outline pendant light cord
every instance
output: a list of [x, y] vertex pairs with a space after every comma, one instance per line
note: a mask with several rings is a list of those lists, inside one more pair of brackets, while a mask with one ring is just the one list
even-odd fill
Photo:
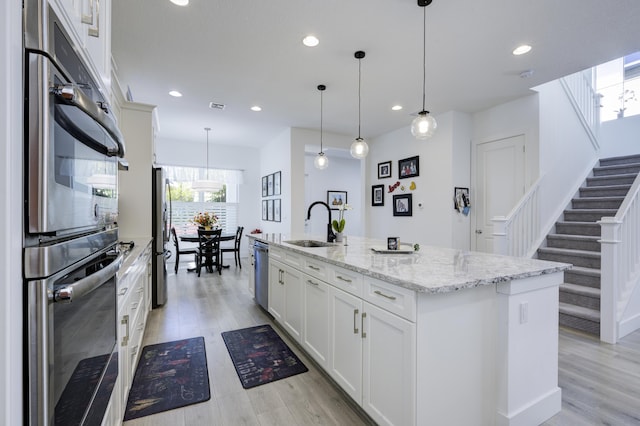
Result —
[[426, 85], [426, 6], [423, 6], [423, 78], [422, 109], [423, 113], [425, 110]]
[[320, 135], [321, 149], [320, 153], [323, 154], [323, 90], [320, 90], [321, 96], [321, 100], [320, 104], [321, 108], [320, 115]]
[[207, 146], [206, 153], [207, 151], [206, 159], [206, 163], [207, 167], [206, 172], [206, 180], [208, 180], [209, 176], [209, 132], [211, 129], [207, 127], [205, 129], [207, 136], [206, 141], [207, 139]]
[[361, 139], [361, 58], [358, 59], [359, 66], [358, 77], [359, 75], [358, 90], [358, 139]]

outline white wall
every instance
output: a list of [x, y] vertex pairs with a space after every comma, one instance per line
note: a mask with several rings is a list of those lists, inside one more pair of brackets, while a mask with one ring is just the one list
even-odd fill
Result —
[[599, 139], [601, 146], [600, 154], [601, 158], [638, 154], [640, 153], [640, 142], [639, 138], [640, 132], [640, 115], [609, 121], [602, 123], [599, 134]]
[[[363, 187], [360, 170], [361, 161], [351, 158], [332, 156], [330, 150], [327, 155], [329, 159], [329, 167], [324, 170], [317, 170], [314, 165], [315, 154], [308, 153], [305, 157], [305, 209], [315, 201], [327, 201], [327, 191], [347, 191], [347, 203], [353, 208], [344, 212], [346, 224], [344, 235], [364, 236], [364, 218], [369, 205], [363, 205]], [[311, 218], [306, 222], [305, 233], [322, 236], [326, 235], [327, 229], [327, 215], [322, 207], [314, 207]], [[338, 219], [339, 214], [338, 210], [332, 210], [332, 219]]]
[[[243, 182], [239, 186], [239, 195], [238, 224], [244, 227], [245, 235], [257, 228], [262, 228], [260, 199], [261, 199], [261, 175], [260, 150], [252, 147], [211, 144], [209, 148], [209, 168], [243, 170]], [[197, 167], [206, 167], [206, 138], [201, 141], [186, 141], [158, 138], [156, 142], [156, 164], [161, 165]], [[248, 256], [247, 241], [244, 237], [241, 248], [241, 256]]]
[[0, 225], [5, 231], [0, 246], [0, 267], [1, 281], [5, 289], [5, 297], [0, 298], [0, 345], [3, 349], [0, 353], [0, 425], [19, 425], [23, 423], [22, 416], [23, 405], [22, 374], [23, 364], [22, 341], [23, 326], [22, 321], [22, 234], [23, 227], [22, 218], [22, 132], [22, 50], [22, 2], [18, 0], [1, 1], [0, 8], [0, 50], [0, 82], [5, 89], [5, 93], [0, 100], [0, 168], [2, 175], [0, 185], [3, 202], [0, 211]]
[[[296, 184], [291, 182], [293, 173], [297, 173], [295, 169], [292, 169], [292, 156], [291, 129], [287, 129], [277, 137], [267, 143], [260, 151], [260, 174], [255, 180], [255, 185], [260, 191], [256, 197], [257, 203], [257, 208], [260, 208], [260, 220], [261, 218], [261, 200], [266, 199], [277, 198], [281, 198], [281, 222], [265, 221], [261, 221], [260, 227], [263, 232], [268, 233], [279, 233], [290, 234], [292, 231], [292, 205], [294, 199], [304, 199]], [[278, 171], [281, 171], [281, 195], [264, 198], [261, 197], [261, 177]], [[293, 190], [296, 191], [294, 195]]]
[[[385, 239], [391, 236], [398, 236], [401, 241], [429, 245], [468, 249], [468, 232], [469, 226], [465, 219], [461, 219], [453, 208], [453, 198], [454, 186], [469, 187], [469, 163], [470, 117], [464, 113], [450, 112], [437, 116], [438, 130], [431, 139], [424, 141], [416, 140], [410, 133], [409, 124], [405, 127], [378, 137], [370, 145], [370, 150], [367, 159], [368, 164], [366, 194], [366, 205], [371, 206], [371, 185], [385, 184], [385, 195], [384, 206], [369, 208], [366, 236]], [[411, 192], [413, 200], [413, 215], [409, 217], [394, 217], [392, 206], [393, 195]], [[419, 176], [414, 178], [398, 179], [398, 160], [419, 155]], [[377, 164], [386, 161], [392, 161], [392, 178], [377, 179]], [[404, 193], [399, 187], [392, 193], [388, 193], [388, 187], [398, 181], [405, 188]], [[413, 180], [417, 186], [413, 191], [408, 188]]]

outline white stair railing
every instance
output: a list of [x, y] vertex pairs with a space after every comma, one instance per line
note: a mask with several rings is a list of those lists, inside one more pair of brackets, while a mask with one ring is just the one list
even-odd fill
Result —
[[592, 77], [593, 73], [592, 68], [559, 79], [562, 86], [585, 129], [592, 144], [595, 149], [599, 150], [598, 134], [600, 123], [600, 96], [595, 90]]
[[615, 344], [620, 337], [620, 321], [634, 288], [637, 284], [640, 265], [640, 176], [639, 173], [620, 207], [615, 217], [603, 217], [600, 222], [601, 228], [601, 305], [600, 339], [608, 343]]
[[537, 248], [540, 230], [539, 215], [539, 188], [542, 177], [540, 177], [507, 216], [497, 216], [490, 219], [493, 223], [494, 253], [520, 257], [531, 257]]

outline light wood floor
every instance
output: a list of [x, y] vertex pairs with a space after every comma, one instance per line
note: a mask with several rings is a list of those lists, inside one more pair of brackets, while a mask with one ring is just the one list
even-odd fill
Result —
[[[309, 372], [247, 390], [242, 389], [220, 334], [224, 331], [272, 322], [270, 318], [257, 306], [246, 289], [249, 269], [245, 266], [242, 270], [233, 266], [220, 275], [203, 272], [199, 279], [194, 273], [188, 273], [184, 263], [176, 276], [171, 265], [168, 280], [168, 303], [162, 308], [153, 310], [150, 314], [143, 345], [199, 336], [205, 337], [212, 398], [206, 402], [126, 422], [124, 426], [258, 425], [361, 425], [368, 424], [338, 390], [326, 379], [280, 329], [276, 330], [309, 368]], [[592, 337], [561, 328], [559, 346], [559, 385], [562, 389], [563, 403], [561, 412], [544, 424], [550, 426], [563, 425], [640, 425], [640, 331], [633, 333], [614, 346], [602, 343]]]

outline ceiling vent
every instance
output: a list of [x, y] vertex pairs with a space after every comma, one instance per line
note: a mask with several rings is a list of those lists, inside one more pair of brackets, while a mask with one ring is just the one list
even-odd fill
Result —
[[223, 110], [227, 107], [225, 106], [227, 105], [218, 103], [212, 102], [209, 103], [209, 108], [214, 109]]

